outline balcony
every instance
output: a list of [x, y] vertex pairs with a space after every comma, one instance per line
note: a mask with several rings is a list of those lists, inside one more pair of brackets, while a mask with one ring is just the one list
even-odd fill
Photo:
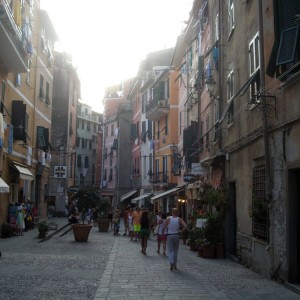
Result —
[[157, 173], [153, 173], [149, 175], [149, 182], [153, 184], [167, 184], [169, 183], [169, 179], [168, 172], [155, 172]]
[[167, 115], [168, 115], [170, 108], [169, 102], [166, 98], [166, 100], [153, 100], [148, 103], [147, 102], [146, 111], [146, 118], [153, 121], [157, 121], [161, 119], [163, 117]]
[[22, 44], [22, 33], [20, 27], [16, 23], [13, 17], [12, 12], [6, 0], [0, 0], [0, 39], [1, 43], [0, 52], [0, 60], [1, 62], [7, 70], [8, 72], [27, 73], [27, 55], [24, 48]]

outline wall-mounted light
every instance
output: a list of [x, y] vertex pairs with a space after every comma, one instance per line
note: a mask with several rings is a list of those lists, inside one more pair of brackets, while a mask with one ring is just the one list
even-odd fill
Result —
[[214, 76], [210, 76], [206, 79], [205, 83], [208, 94], [209, 92], [210, 97], [212, 97], [216, 99], [219, 98], [214, 95], [213, 94], [214, 89], [216, 84], [216, 82], [213, 77]]
[[178, 202], [183, 204], [184, 203], [187, 201], [184, 199], [178, 199]]

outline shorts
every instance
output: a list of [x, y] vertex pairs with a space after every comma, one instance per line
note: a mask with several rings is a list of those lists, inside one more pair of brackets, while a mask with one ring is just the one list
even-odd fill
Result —
[[163, 234], [161, 235], [157, 234], [157, 241], [162, 242], [167, 240], [167, 234]]
[[141, 225], [139, 224], [134, 224], [133, 226], [134, 232], [140, 232], [141, 229]]
[[133, 231], [133, 226], [130, 222], [128, 225], [128, 229], [130, 233], [131, 232]]
[[140, 236], [141, 238], [146, 237], [148, 238], [150, 235], [150, 230], [146, 228], [142, 228], [140, 231]]

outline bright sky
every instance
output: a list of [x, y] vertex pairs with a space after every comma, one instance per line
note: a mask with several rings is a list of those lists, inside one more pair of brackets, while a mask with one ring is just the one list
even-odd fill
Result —
[[71, 54], [73, 58], [73, 64], [77, 69], [81, 83], [82, 101], [92, 106], [94, 111], [103, 112], [102, 100], [105, 88], [136, 76], [140, 62], [151, 52], [175, 46], [177, 39], [185, 25], [183, 21], [187, 21], [192, 8], [193, 0], [80, 0], [41, 0], [41, 8], [47, 10], [58, 35], [62, 49]]

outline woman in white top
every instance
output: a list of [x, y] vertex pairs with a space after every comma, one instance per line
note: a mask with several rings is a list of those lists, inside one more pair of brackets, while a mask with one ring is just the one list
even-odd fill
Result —
[[185, 222], [180, 218], [178, 216], [178, 209], [173, 207], [172, 212], [172, 216], [168, 217], [166, 221], [163, 228], [162, 233], [163, 234], [167, 231], [167, 238], [168, 256], [170, 264], [170, 271], [173, 271], [173, 269], [177, 270], [177, 258], [179, 246], [180, 234], [181, 232], [186, 230], [187, 226]]

